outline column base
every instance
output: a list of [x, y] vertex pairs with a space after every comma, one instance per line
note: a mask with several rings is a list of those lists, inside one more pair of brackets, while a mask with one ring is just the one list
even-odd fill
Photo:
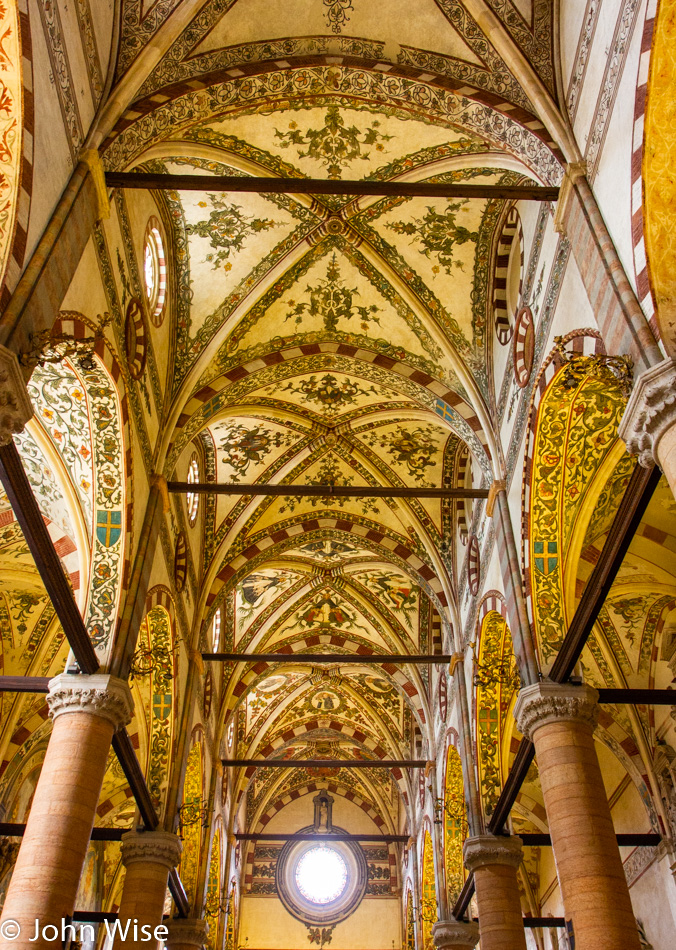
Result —
[[432, 928], [434, 946], [440, 950], [447, 948], [455, 948], [455, 950], [474, 950], [479, 939], [479, 928], [478, 923], [453, 920], [438, 921]]

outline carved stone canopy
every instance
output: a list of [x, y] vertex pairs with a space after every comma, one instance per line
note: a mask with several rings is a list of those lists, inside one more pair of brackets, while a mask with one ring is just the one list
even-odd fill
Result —
[[135, 863], [161, 864], [169, 871], [178, 865], [182, 849], [182, 841], [174, 834], [160, 830], [139, 832], [133, 830], [122, 835], [122, 863], [126, 868]]
[[445, 948], [455, 948], [455, 950], [473, 950], [479, 939], [479, 925], [475, 922], [468, 922], [451, 919], [437, 922], [432, 929], [432, 934], [435, 947], [441, 950]]
[[676, 360], [668, 358], [643, 372], [636, 381], [618, 430], [619, 437], [625, 442], [628, 452], [638, 456], [639, 463], [644, 467], [648, 467], [657, 462], [657, 446], [664, 433], [676, 423]]
[[514, 710], [514, 715], [519, 729], [526, 738], [531, 739], [539, 727], [557, 721], [575, 721], [589, 725], [593, 730], [596, 726], [598, 714], [598, 691], [586, 685], [557, 684], [547, 680], [521, 689]]
[[197, 948], [203, 947], [207, 940], [209, 929], [207, 922], [201, 919], [193, 918], [173, 919], [167, 923], [168, 935], [166, 942], [169, 950], [176, 946], [189, 946]]
[[54, 720], [60, 715], [67, 713], [85, 713], [102, 717], [111, 723], [116, 731], [129, 723], [133, 715], [133, 701], [128, 684], [123, 680], [108, 674], [97, 674], [89, 675], [64, 673], [50, 680], [47, 701], [50, 717]]
[[469, 838], [465, 841], [463, 852], [465, 866], [469, 872], [473, 872], [478, 868], [496, 865], [518, 868], [522, 860], [522, 840], [515, 836], [497, 836], [488, 834]]
[[0, 445], [9, 445], [14, 435], [23, 431], [25, 424], [33, 415], [33, 408], [16, 355], [10, 350], [0, 344]]

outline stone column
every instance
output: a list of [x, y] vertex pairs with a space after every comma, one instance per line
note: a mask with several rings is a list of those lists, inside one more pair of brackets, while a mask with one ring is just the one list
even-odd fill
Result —
[[440, 950], [446, 950], [446, 948], [453, 948], [453, 950], [474, 950], [479, 939], [479, 926], [474, 922], [459, 921], [452, 919], [437, 922], [433, 927], [432, 931], [434, 944]]
[[672, 491], [676, 496], [676, 360], [669, 358], [658, 363], [644, 372], [637, 378], [618, 430], [630, 453], [636, 455], [642, 466], [649, 467], [654, 463], [659, 465], [668, 481]]
[[132, 921], [132, 927], [123, 942], [117, 935], [114, 946], [115, 950], [148, 950], [149, 941], [133, 940], [133, 922], [137, 920], [137, 933], [140, 939], [143, 935], [141, 929], [144, 925], [150, 927], [151, 932], [162, 923], [162, 919], [169, 873], [178, 863], [182, 847], [180, 839], [176, 835], [160, 830], [155, 831], [129, 832], [122, 836], [122, 863], [126, 869], [119, 911], [119, 920], [123, 931], [127, 921]]
[[546, 681], [521, 690], [514, 711], [520, 731], [534, 743], [558, 876], [566, 917], [572, 921], [576, 950], [590, 950], [601, 947], [605, 950], [639, 950], [640, 945], [627, 885], [593, 738], [597, 715], [598, 692], [587, 686], [561, 685]]
[[467, 839], [464, 846], [464, 859], [466, 868], [473, 873], [478, 910], [481, 950], [526, 950], [526, 943], [517, 877], [517, 870], [522, 860], [522, 841], [517, 837], [500, 837], [489, 834]]
[[61, 933], [61, 920], [72, 913], [91, 834], [113, 734], [132, 719], [133, 703], [127, 683], [107, 674], [83, 675], [61, 674], [50, 681], [47, 701], [53, 728], [2, 914], [2, 921], [15, 920], [22, 930], [17, 939], [9, 940], [0, 937], [0, 948], [53, 950], [54, 940], [40, 938], [32, 942], [36, 919], [43, 925], [55, 925]]
[[203, 920], [196, 918], [187, 918], [183, 919], [175, 918], [168, 923], [168, 935], [166, 943], [168, 950], [199, 950], [205, 945], [209, 930], [208, 924]]

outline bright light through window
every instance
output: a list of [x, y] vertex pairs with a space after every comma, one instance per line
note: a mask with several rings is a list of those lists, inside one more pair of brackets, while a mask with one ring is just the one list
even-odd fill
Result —
[[305, 852], [300, 859], [296, 868], [295, 877], [297, 888], [305, 898], [315, 904], [327, 904], [339, 898], [344, 892], [347, 882], [347, 866], [341, 855], [331, 848], [323, 847], [316, 847]]
[[[191, 525], [195, 523], [197, 515], [199, 500], [199, 495], [195, 492], [188, 492], [186, 497], [187, 499], [188, 517]], [[194, 484], [199, 482], [200, 473], [197, 458], [193, 456], [189, 464], [187, 480], [188, 484]]]
[[221, 620], [221, 609], [219, 608], [214, 615], [213, 619], [212, 634], [212, 652], [218, 652], [220, 644]]

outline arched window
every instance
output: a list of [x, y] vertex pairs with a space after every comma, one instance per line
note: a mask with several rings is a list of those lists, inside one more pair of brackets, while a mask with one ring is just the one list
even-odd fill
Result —
[[[197, 516], [199, 504], [199, 493], [189, 491], [186, 496], [187, 502], [188, 519], [191, 526], [195, 524]], [[188, 484], [194, 484], [199, 482], [200, 478], [199, 463], [196, 455], [193, 455], [190, 461], [188, 469], [187, 480]]]
[[163, 243], [157, 219], [151, 218], [147, 226], [144, 248], [144, 276], [148, 308], [151, 320], [155, 326], [160, 326], [163, 320], [166, 300], [166, 261]]
[[221, 608], [219, 608], [214, 615], [212, 623], [212, 652], [218, 652], [220, 645], [222, 615]]

